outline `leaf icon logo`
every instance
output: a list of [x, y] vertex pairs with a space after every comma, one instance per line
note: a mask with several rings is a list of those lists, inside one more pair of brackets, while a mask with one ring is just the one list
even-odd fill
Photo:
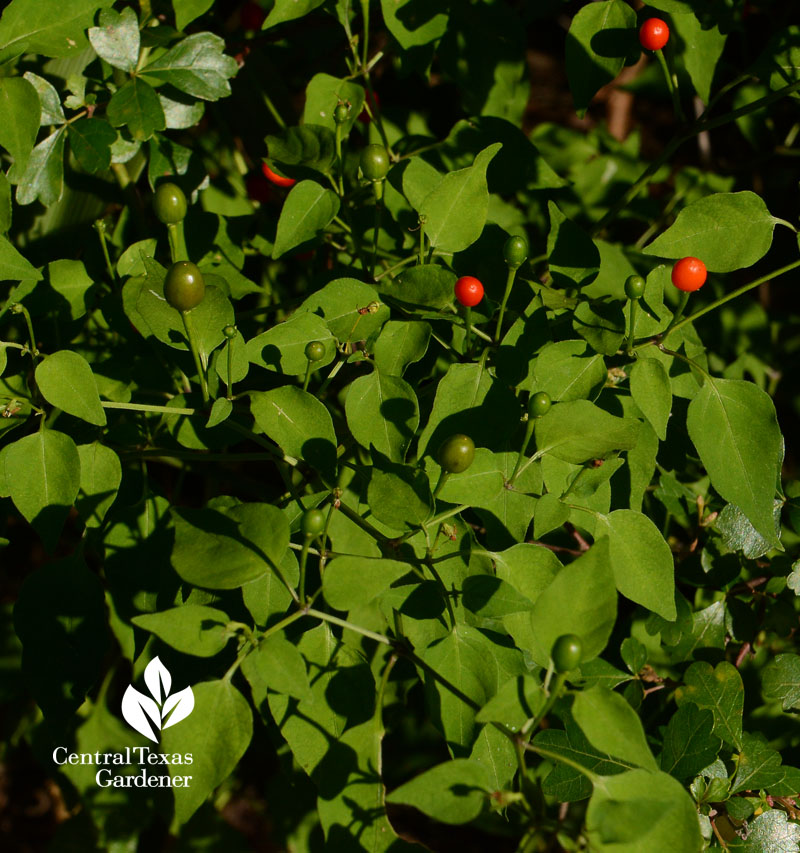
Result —
[[171, 674], [156, 656], [147, 666], [144, 673], [144, 683], [152, 696], [147, 696], [129, 685], [123, 697], [121, 709], [123, 717], [132, 728], [154, 742], [158, 743], [158, 732], [181, 721], [190, 715], [194, 708], [194, 697], [191, 687], [187, 687], [170, 695], [172, 680]]

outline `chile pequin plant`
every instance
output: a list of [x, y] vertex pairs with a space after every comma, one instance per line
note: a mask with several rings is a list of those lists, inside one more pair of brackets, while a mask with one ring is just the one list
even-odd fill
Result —
[[[800, 658], [796, 644], [800, 604], [797, 349], [800, 34], [789, 1], [677, 0], [518, 3], [511, 0], [268, 0], [242, 3], [207, 0], [10, 0], [0, 18], [0, 539], [3, 629], [2, 799], [13, 806], [0, 824], [4, 849], [260, 849], [344, 853], [398, 851], [800, 851]], [[26, 818], [31, 789], [45, 808]]]

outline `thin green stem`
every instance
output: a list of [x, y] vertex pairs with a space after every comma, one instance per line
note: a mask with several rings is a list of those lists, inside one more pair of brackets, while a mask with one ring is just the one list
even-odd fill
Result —
[[204, 413], [197, 409], [192, 408], [174, 407], [146, 404], [125, 403], [101, 401], [102, 408], [111, 409], [115, 409], [181, 416], [203, 415]]
[[255, 433], [233, 420], [228, 418], [226, 426], [242, 435], [265, 449], [267, 452], [271, 453], [273, 458], [285, 462], [293, 467], [298, 464], [298, 460], [291, 456], [282, 453], [277, 447], [272, 445], [267, 439]]
[[450, 472], [442, 469], [440, 473], [438, 481], [433, 493], [434, 500], [436, 500], [441, 492], [450, 476]]
[[396, 263], [374, 277], [374, 281], [378, 281], [387, 275], [390, 275], [397, 270], [415, 261], [416, 257], [412, 255]]
[[379, 543], [389, 542], [388, 537], [383, 534], [367, 521], [361, 517], [358, 513], [342, 502], [338, 508], [343, 514]]
[[629, 325], [627, 339], [625, 345], [625, 350], [629, 356], [633, 355], [633, 346], [635, 338], [635, 331], [636, 315], [638, 304], [638, 299], [629, 299]]
[[335, 147], [336, 153], [338, 192], [340, 197], [344, 197], [344, 161], [342, 151], [342, 140], [343, 126], [337, 122], [335, 130]]
[[594, 783], [599, 777], [584, 766], [560, 752], [552, 751], [542, 747], [537, 744], [526, 744], [525, 749], [540, 755], [540, 756], [565, 765], [580, 773]]
[[663, 50], [659, 48], [656, 52], [658, 60], [664, 74], [671, 97], [676, 118], [682, 123], [686, 120], [681, 106], [676, 77], [671, 70], [666, 56]]
[[393, 642], [389, 637], [369, 630], [327, 613], [311, 608], [306, 611], [309, 616], [315, 617], [323, 621], [339, 626], [386, 645], [392, 646]]
[[464, 314], [465, 335], [464, 346], [464, 353], [465, 355], [469, 353], [471, 340], [471, 318], [472, 310], [470, 306], [466, 306]]
[[227, 398], [230, 400], [233, 396], [232, 392], [233, 384], [233, 340], [230, 338], [227, 342]]
[[265, 91], [261, 93], [265, 104], [270, 113], [273, 117], [281, 130], [285, 130], [287, 126], [286, 123], [274, 105], [272, 101]]
[[12, 313], [22, 314], [26, 323], [29, 339], [29, 349], [32, 359], [35, 365], [37, 358], [40, 354], [37, 347], [35, 334], [30, 313], [22, 303], [16, 303], [11, 307]]
[[512, 485], [520, 471], [526, 450], [534, 433], [535, 423], [536, 419], [529, 416], [522, 445], [518, 454], [517, 460], [511, 476], [508, 481]]
[[303, 385], [303, 391], [307, 391], [310, 379], [312, 372], [312, 368], [313, 362], [308, 359]]
[[204, 403], [208, 403], [210, 399], [208, 389], [206, 376], [204, 371], [196, 341], [196, 336], [191, 311], [181, 311], [181, 313], [190, 349], [201, 386], [201, 392]]
[[173, 263], [188, 260], [188, 252], [186, 247], [183, 221], [176, 223], [170, 223], [167, 225], [171, 259]]
[[307, 534], [304, 539], [301, 553], [299, 570], [298, 596], [301, 603], [305, 602], [305, 591], [306, 569], [309, 549], [313, 536]]
[[687, 291], [682, 291], [680, 296], [678, 305], [667, 327], [660, 337], [662, 341], [666, 340], [667, 336], [672, 332], [683, 315], [691, 293]]
[[425, 227], [426, 217], [420, 215], [419, 222], [419, 242], [418, 265], [424, 265], [425, 259]]
[[509, 297], [511, 293], [518, 269], [518, 267], [510, 267], [508, 273], [505, 291], [501, 303], [495, 333], [495, 341], [499, 344], [504, 315]]
[[[382, 200], [378, 196], [376, 188], [376, 202], [374, 212], [373, 247], [370, 274], [371, 278], [375, 278], [375, 269], [377, 261], [379, 232], [380, 231], [382, 211]], [[373, 185], [376, 187], [380, 186], [382, 191], [383, 186], [383, 182], [377, 182]]]
[[674, 358], [677, 358], [696, 370], [706, 377], [711, 378], [710, 374], [703, 368], [690, 358], [676, 351], [665, 348], [663, 345], [659, 345], [659, 349], [666, 354]]
[[117, 282], [116, 274], [110, 258], [106, 237], [106, 227], [105, 223], [102, 219], [95, 222], [94, 226], [98, 236], [109, 276], [112, 285]]

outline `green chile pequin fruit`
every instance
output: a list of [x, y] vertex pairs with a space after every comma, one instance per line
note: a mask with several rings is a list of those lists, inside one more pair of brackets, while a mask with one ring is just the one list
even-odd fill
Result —
[[205, 294], [205, 284], [202, 272], [194, 263], [187, 261], [179, 261], [172, 265], [167, 273], [164, 285], [164, 294], [167, 301], [174, 309], [181, 311], [190, 311], [202, 302]]
[[468, 436], [461, 434], [456, 434], [449, 438], [441, 445], [438, 456], [441, 469], [450, 474], [464, 472], [470, 467], [474, 459], [475, 447], [473, 440]]
[[512, 236], [505, 242], [503, 251], [505, 263], [511, 268], [515, 269], [522, 265], [528, 257], [529, 247], [527, 240], [521, 236]]
[[362, 173], [366, 179], [374, 182], [383, 180], [388, 172], [390, 165], [388, 153], [382, 145], [374, 144], [370, 144], [365, 147], [361, 153], [360, 164]]
[[187, 210], [187, 201], [185, 195], [179, 186], [173, 183], [165, 183], [158, 186], [153, 199], [153, 208], [157, 217], [162, 223], [167, 225], [180, 223], [185, 218]]
[[632, 300], [638, 300], [643, 296], [646, 284], [645, 280], [642, 276], [636, 275], [631, 275], [626, 280], [624, 288], [626, 296]]
[[528, 411], [530, 418], [537, 418], [541, 417], [549, 411], [552, 403], [550, 396], [545, 392], [537, 392], [530, 397]]
[[319, 341], [311, 341], [305, 347], [304, 352], [306, 357], [309, 362], [316, 362], [322, 360], [325, 355], [325, 347], [323, 343]]
[[582, 644], [580, 639], [577, 635], [571, 634], [566, 634], [558, 637], [553, 646], [551, 654], [554, 668], [557, 673], [564, 673], [576, 668], [580, 664], [582, 655]]
[[303, 515], [301, 519], [301, 530], [304, 535], [311, 537], [317, 536], [322, 533], [325, 527], [326, 519], [325, 513], [318, 509], [309, 509]]

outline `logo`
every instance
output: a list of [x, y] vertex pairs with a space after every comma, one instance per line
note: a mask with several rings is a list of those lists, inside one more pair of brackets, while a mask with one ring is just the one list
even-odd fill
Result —
[[148, 696], [129, 685], [123, 697], [121, 709], [125, 721], [135, 730], [158, 744], [158, 733], [189, 717], [194, 708], [194, 695], [190, 686], [171, 694], [172, 680], [171, 674], [156, 656], [147, 666], [144, 673], [144, 683], [152, 696]]

